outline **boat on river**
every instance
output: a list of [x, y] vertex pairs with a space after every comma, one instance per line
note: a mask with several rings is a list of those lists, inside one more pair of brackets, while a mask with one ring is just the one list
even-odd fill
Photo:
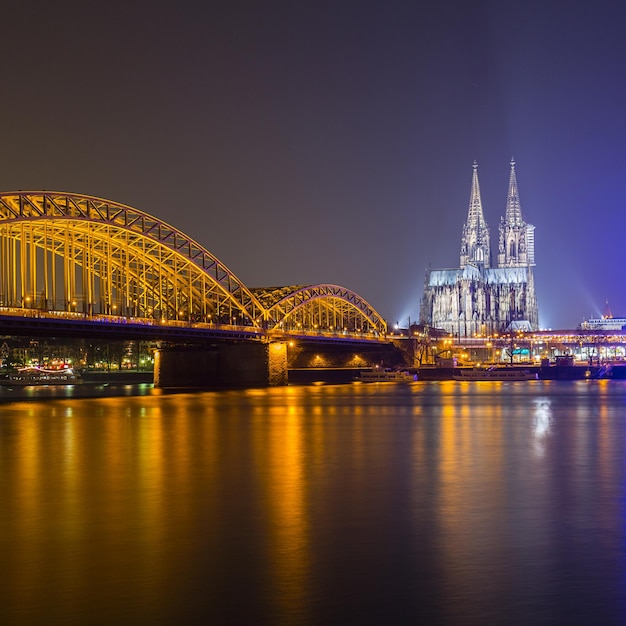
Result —
[[364, 382], [413, 382], [417, 378], [406, 371], [387, 369], [389, 368], [379, 368], [375, 367], [370, 370], [365, 371], [361, 371], [359, 376], [356, 380]]
[[471, 368], [458, 368], [453, 371], [453, 380], [478, 381], [513, 381], [534, 380], [538, 379], [538, 374], [526, 368], [512, 367], [499, 367], [494, 366], [487, 368], [481, 368], [477, 367]]
[[49, 369], [38, 367], [25, 367], [9, 374], [4, 378], [0, 379], [0, 385], [9, 386], [51, 385], [73, 385], [83, 383], [82, 377], [72, 368], [66, 368], [58, 370]]

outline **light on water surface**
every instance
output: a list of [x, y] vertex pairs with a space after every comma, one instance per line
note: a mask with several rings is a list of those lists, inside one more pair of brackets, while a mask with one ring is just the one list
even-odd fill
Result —
[[0, 405], [0, 545], [4, 563], [0, 571], [0, 622], [13, 624], [154, 623], [358, 624], [621, 623], [626, 615], [624, 504], [626, 386], [622, 383], [534, 381], [527, 383], [428, 383], [293, 387], [211, 393], [166, 394], [158, 392], [107, 398], [35, 400]]

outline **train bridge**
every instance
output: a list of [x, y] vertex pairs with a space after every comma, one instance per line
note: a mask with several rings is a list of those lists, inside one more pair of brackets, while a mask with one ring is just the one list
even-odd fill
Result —
[[[122, 338], [149, 338], [173, 343], [209, 341], [234, 344], [266, 344], [264, 355], [272, 354], [267, 345], [298, 337], [321, 342], [385, 343], [387, 323], [363, 298], [346, 288], [330, 284], [280, 287], [257, 289], [247, 287], [227, 266], [192, 238], [152, 215], [119, 203], [86, 195], [43, 191], [0, 192], [0, 334], [72, 336]], [[176, 364], [179, 371], [189, 357]], [[236, 359], [251, 358], [239, 352]]]

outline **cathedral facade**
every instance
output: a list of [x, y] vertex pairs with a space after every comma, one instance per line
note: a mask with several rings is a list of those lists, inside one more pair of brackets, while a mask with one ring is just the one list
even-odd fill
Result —
[[538, 311], [534, 284], [533, 269], [535, 265], [534, 244], [534, 226], [524, 223], [519, 197], [514, 160], [510, 164], [510, 176], [505, 215], [500, 220], [497, 259], [497, 265], [493, 267], [489, 228], [484, 218], [478, 176], [478, 165], [474, 162], [468, 215], [462, 231], [459, 268], [451, 269], [427, 270], [420, 312], [420, 323], [443, 330], [451, 335], [461, 337], [496, 334], [519, 330], [536, 330], [538, 326]]

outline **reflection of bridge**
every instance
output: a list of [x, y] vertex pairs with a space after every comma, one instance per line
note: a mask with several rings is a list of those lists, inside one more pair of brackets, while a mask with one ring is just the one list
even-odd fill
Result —
[[299, 286], [265, 289], [250, 289], [211, 253], [183, 233], [147, 213], [111, 201], [75, 194], [44, 192], [0, 193], [0, 314], [11, 328], [79, 328], [81, 324], [105, 332], [125, 324], [143, 336], [238, 335], [253, 338], [272, 332], [317, 333], [322, 340], [336, 338], [337, 334], [363, 339], [385, 336], [386, 324], [379, 314], [364, 300], [350, 290], [334, 285]]
[[[266, 344], [297, 337], [323, 343], [384, 343], [387, 324], [367, 302], [349, 289], [329, 284], [250, 289], [217, 258], [185, 234], [147, 213], [107, 200], [76, 194], [37, 191], [0, 193], [0, 333], [8, 335], [167, 340], [174, 342], [215, 341]], [[229, 359], [259, 363], [278, 351], [256, 352], [240, 347], [230, 349]], [[180, 370], [190, 358], [184, 356], [175, 366]], [[204, 363], [200, 369], [217, 369], [223, 366]], [[225, 363], [224, 345], [219, 357]]]

